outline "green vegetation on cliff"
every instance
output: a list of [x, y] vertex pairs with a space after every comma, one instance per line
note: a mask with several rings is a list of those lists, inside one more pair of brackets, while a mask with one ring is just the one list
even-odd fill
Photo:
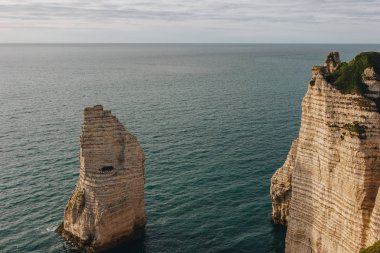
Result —
[[326, 80], [333, 85], [343, 93], [356, 93], [363, 94], [367, 91], [367, 87], [362, 81], [362, 75], [365, 69], [369, 67], [373, 67], [376, 73], [380, 73], [380, 52], [365, 52], [356, 56], [353, 60], [348, 63], [344, 63], [334, 72], [330, 74], [326, 75]]
[[376, 243], [369, 247], [360, 251], [360, 253], [380, 253], [380, 241], [377, 241]]
[[356, 121], [351, 124], [345, 124], [343, 128], [349, 131], [349, 132], [357, 134], [360, 139], [365, 139], [366, 137], [366, 133], [365, 131], [367, 127], [363, 125], [360, 124], [360, 123]]

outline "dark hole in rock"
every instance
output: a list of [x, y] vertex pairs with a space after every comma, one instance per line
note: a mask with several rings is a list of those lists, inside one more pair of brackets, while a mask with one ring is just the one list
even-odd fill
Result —
[[115, 168], [112, 166], [104, 166], [99, 170], [102, 172], [106, 172], [111, 171]]

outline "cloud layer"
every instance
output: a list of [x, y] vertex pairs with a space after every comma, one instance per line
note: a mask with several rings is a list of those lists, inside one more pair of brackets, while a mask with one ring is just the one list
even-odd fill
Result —
[[[352, 0], [321, 0], [317, 1], [305, 0], [235, 0], [196, 0], [190, 1], [168, 0], [145, 0], [141, 1], [133, 0], [62, 0], [58, 1], [42, 0], [0, 0], [0, 42], [10, 42], [14, 40], [43, 42], [39, 34], [50, 31], [51, 35], [47, 34], [46, 41], [49, 42], [58, 39], [70, 38], [75, 34], [80, 33], [84, 35], [76, 39], [87, 41], [97, 38], [95, 42], [102, 42], [101, 36], [107, 34], [115, 36], [102, 39], [106, 42], [139, 42], [139, 37], [141, 42], [183, 42], [176, 35], [186, 32], [190, 32], [183, 38], [195, 42], [234, 42], [279, 42], [292, 42], [285, 34], [301, 39], [305, 35], [310, 36], [312, 32], [319, 33], [325, 33], [333, 37], [337, 34], [341, 35], [347, 33], [344, 37], [351, 38], [351, 42], [360, 41], [354, 37], [354, 32], [367, 34], [355, 34], [366, 40], [376, 40], [367, 42], [380, 43], [380, 35], [377, 35], [380, 27], [380, 0], [366, 0], [362, 1]], [[317, 39], [315, 34], [310, 41]], [[163, 40], [165, 34], [169, 41]], [[155, 34], [159, 35], [155, 41]]]

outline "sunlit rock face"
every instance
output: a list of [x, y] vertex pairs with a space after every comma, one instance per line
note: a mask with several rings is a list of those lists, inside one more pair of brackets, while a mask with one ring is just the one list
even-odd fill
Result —
[[[353, 92], [343, 92], [325, 80], [330, 71], [328, 65], [323, 67], [314, 67], [308, 90], [302, 102], [302, 110], [301, 125], [298, 138], [293, 143], [285, 164], [273, 176], [271, 182], [271, 190], [274, 222], [287, 224], [286, 253], [307, 253], [312, 252], [335, 253], [358, 253], [361, 248], [371, 245], [380, 238], [380, 116], [375, 101], [362, 94]], [[373, 69], [364, 69], [363, 74], [363, 83], [367, 85], [367, 81], [376, 83], [378, 79]], [[369, 88], [372, 95], [376, 93], [377, 88]]]
[[380, 98], [380, 75], [378, 75], [375, 71], [373, 67], [369, 67], [365, 69], [362, 75], [363, 82], [368, 88], [366, 95], [373, 98]]
[[144, 209], [144, 153], [136, 138], [130, 134], [111, 112], [103, 109], [101, 105], [84, 109], [84, 120], [80, 140], [80, 174], [75, 188], [65, 208], [63, 224], [58, 230], [65, 238], [76, 246], [88, 252], [101, 252], [142, 236], [146, 221]]

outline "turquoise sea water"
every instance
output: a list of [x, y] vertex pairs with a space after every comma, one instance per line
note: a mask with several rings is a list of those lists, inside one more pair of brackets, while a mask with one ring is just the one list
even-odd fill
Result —
[[283, 252], [284, 229], [271, 224], [271, 205], [269, 193], [270, 177], [284, 161], [292, 140], [297, 136], [300, 119], [301, 100], [311, 76], [310, 67], [321, 63], [328, 52], [334, 50], [340, 51], [342, 60], [348, 60], [361, 51], [380, 50], [380, 45], [0, 45], [0, 252], [76, 252], [63, 242], [53, 231], [62, 220], [64, 207], [79, 175], [79, 137], [84, 107], [99, 104], [112, 111], [139, 140], [146, 153], [146, 182], [145, 193], [148, 221], [145, 238], [119, 251], [124, 252], [172, 253], [177, 252], [255, 252], [260, 253]]

